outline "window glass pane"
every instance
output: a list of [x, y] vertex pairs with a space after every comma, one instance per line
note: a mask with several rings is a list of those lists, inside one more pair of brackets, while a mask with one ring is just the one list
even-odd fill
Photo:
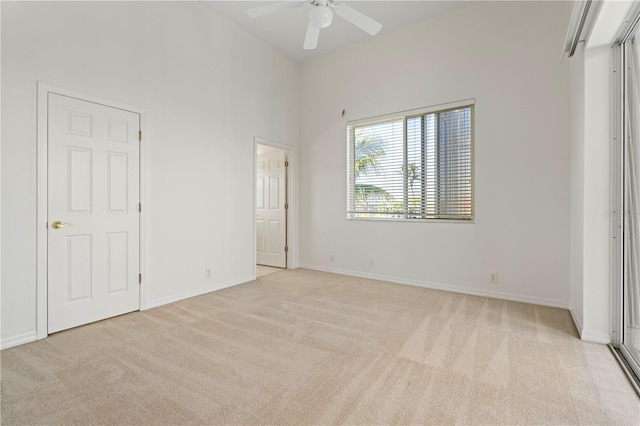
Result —
[[348, 218], [420, 219], [425, 218], [448, 219], [472, 219], [472, 106], [457, 108], [379, 122], [348, 127]]
[[425, 200], [425, 212], [429, 215], [436, 215], [438, 211], [437, 207], [438, 185], [439, 180], [438, 171], [438, 118], [438, 114], [430, 114], [425, 117], [425, 149], [426, 177]]
[[640, 91], [640, 50], [638, 46], [638, 35], [625, 43], [626, 55], [626, 89], [625, 98], [626, 102], [625, 115], [626, 136], [625, 141], [624, 187], [625, 219], [623, 256], [625, 273], [624, 280], [624, 321], [625, 331], [622, 342], [630, 357], [628, 361], [636, 373], [640, 375], [640, 99], [638, 95]]
[[407, 118], [407, 172], [406, 176], [407, 184], [407, 210], [408, 214], [421, 214], [425, 211], [423, 194], [424, 182], [424, 173], [423, 116]]
[[435, 213], [442, 215], [471, 215], [471, 157], [470, 108], [457, 110], [444, 112], [439, 114], [438, 178], [437, 193], [435, 194], [434, 205]]
[[[387, 122], [358, 127], [354, 130], [355, 144], [355, 162], [354, 166], [355, 188], [355, 208], [357, 212], [370, 213], [401, 213], [403, 209], [403, 136], [403, 120], [395, 120]], [[360, 217], [371, 216], [365, 214]]]

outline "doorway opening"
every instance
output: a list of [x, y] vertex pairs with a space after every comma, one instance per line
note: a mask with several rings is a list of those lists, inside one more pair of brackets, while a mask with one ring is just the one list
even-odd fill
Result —
[[290, 154], [287, 149], [260, 141], [256, 143], [256, 153], [255, 176], [256, 180], [255, 203], [255, 242], [256, 276], [263, 276], [288, 268], [290, 264], [288, 243], [289, 239], [289, 160]]

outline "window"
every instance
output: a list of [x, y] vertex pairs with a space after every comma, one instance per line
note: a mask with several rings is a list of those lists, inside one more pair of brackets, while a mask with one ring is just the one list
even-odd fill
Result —
[[378, 118], [349, 123], [347, 129], [348, 152], [347, 215], [348, 219], [381, 219], [404, 220], [430, 219], [443, 220], [472, 220], [473, 214], [473, 101], [466, 101], [457, 105], [431, 108]]

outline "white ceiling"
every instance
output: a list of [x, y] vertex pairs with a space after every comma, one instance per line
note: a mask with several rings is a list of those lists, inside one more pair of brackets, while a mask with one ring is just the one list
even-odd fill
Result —
[[[330, 27], [321, 30], [318, 48], [314, 50], [302, 50], [307, 25], [307, 16], [310, 6], [307, 2], [298, 7], [284, 9], [273, 14], [253, 19], [247, 16], [246, 11], [251, 8], [273, 3], [279, 1], [246, 1], [242, 0], [228, 1], [209, 0], [204, 2], [221, 14], [260, 38], [296, 61], [302, 62], [366, 39], [371, 36], [336, 15]], [[383, 24], [383, 28], [378, 35], [429, 17], [469, 2], [459, 0], [425, 1], [383, 0], [374, 1], [364, 0], [343, 2]]]

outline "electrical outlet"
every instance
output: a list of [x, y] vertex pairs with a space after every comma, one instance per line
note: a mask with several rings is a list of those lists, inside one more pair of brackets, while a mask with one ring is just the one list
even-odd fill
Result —
[[205, 278], [207, 279], [211, 278], [211, 269], [205, 269]]
[[498, 283], [498, 274], [496, 273], [491, 273], [489, 279], [490, 277], [490, 283]]
[[329, 257], [329, 262], [333, 263], [334, 261], [334, 256], [332, 253]]
[[373, 259], [369, 259], [369, 267], [372, 268], [374, 267], [374, 261]]

